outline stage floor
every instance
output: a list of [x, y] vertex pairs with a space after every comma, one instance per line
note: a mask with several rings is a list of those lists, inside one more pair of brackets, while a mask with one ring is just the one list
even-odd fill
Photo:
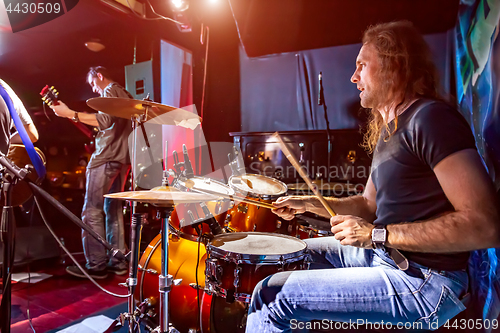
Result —
[[[66, 265], [61, 264], [58, 260], [52, 259], [31, 265], [31, 273], [45, 273], [52, 276], [40, 282], [30, 284], [19, 282], [12, 284], [11, 333], [26, 333], [33, 332], [28, 319], [28, 309], [34, 330], [38, 333], [52, 331], [78, 321], [94, 314], [100, 313], [124, 303], [127, 299], [111, 296], [102, 291], [89, 280], [71, 276], [65, 272]], [[113, 293], [127, 295], [127, 288], [117, 285], [126, 281], [128, 274], [119, 277], [114, 274], [109, 274], [108, 278], [101, 280], [97, 280], [100, 285]], [[22, 272], [27, 272], [26, 265], [20, 270], [15, 268], [13, 273]]]

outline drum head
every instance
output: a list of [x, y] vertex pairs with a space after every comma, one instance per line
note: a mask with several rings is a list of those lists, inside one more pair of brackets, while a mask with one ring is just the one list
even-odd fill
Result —
[[241, 176], [231, 176], [229, 180], [229, 186], [239, 192], [244, 194], [248, 196], [261, 197], [278, 197], [284, 195], [287, 191], [287, 186], [282, 182], [278, 180], [268, 177], [260, 175], [252, 174], [246, 174]]
[[290, 236], [277, 234], [253, 232], [240, 232], [236, 233], [221, 234], [214, 237], [208, 246], [211, 257], [228, 258], [238, 261], [244, 261], [250, 263], [258, 263], [271, 262], [276, 263], [276, 261], [303, 258], [307, 247], [306, 243], [301, 240]]
[[204, 190], [208, 190], [212, 192], [216, 192], [231, 196], [235, 193], [233, 189], [223, 183], [209, 178], [201, 177], [196, 177], [188, 179], [194, 183], [194, 185], [187, 187], [185, 181], [179, 180], [178, 179], [178, 183], [182, 190], [187, 190], [189, 189], [202, 191]]

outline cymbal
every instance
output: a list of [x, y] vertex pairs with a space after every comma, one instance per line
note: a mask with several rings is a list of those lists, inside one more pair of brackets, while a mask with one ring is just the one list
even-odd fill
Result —
[[201, 119], [198, 115], [182, 109], [158, 103], [152, 101], [138, 100], [126, 98], [104, 97], [95, 97], [87, 100], [87, 105], [94, 109], [108, 114], [114, 116], [127, 119], [131, 119], [137, 116], [144, 116], [147, 108], [147, 119], [140, 119], [146, 122], [154, 119], [154, 122], [163, 125], [175, 125], [193, 129], [199, 124]]
[[181, 203], [196, 203], [210, 201], [214, 201], [219, 199], [217, 196], [190, 192], [181, 192], [173, 188], [159, 187], [149, 191], [134, 191], [113, 193], [104, 195], [104, 197], [145, 203], [149, 203], [161, 206], [172, 206]]

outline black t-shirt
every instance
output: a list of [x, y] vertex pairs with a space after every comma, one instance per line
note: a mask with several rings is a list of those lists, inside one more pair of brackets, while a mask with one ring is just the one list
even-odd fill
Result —
[[[373, 224], [380, 225], [426, 220], [454, 210], [444, 193], [433, 171], [434, 167], [443, 159], [453, 153], [469, 148], [476, 149], [474, 138], [467, 122], [459, 112], [443, 102], [422, 99], [417, 101], [398, 117], [397, 131], [387, 139], [387, 131], [383, 130], [374, 153], [372, 165], [372, 179], [376, 189], [377, 217]], [[408, 259], [425, 266], [441, 270], [456, 270], [466, 268], [469, 252], [442, 254], [401, 251]], [[391, 132], [394, 127], [394, 120], [389, 124]]]

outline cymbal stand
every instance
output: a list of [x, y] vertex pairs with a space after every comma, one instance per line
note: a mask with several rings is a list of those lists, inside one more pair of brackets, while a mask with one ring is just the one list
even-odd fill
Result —
[[169, 333], [179, 332], [174, 328], [169, 326], [169, 293], [171, 290], [171, 286], [180, 284], [182, 280], [178, 279], [174, 281], [172, 275], [168, 274], [168, 259], [169, 237], [169, 229], [168, 225], [170, 216], [174, 209], [174, 205], [168, 206], [160, 207], [160, 211], [162, 220], [161, 231], [161, 273], [159, 277], [159, 290], [160, 294], [159, 315], [159, 320], [160, 326], [156, 328], [153, 332], [171, 332]]
[[129, 325], [129, 333], [134, 333], [136, 330], [136, 325], [139, 325], [135, 317], [135, 308], [134, 294], [137, 283], [138, 260], [139, 258], [139, 249], [141, 234], [142, 226], [145, 220], [145, 213], [134, 213], [131, 218], [130, 235], [130, 244], [131, 250], [130, 255], [129, 274], [129, 278], [126, 280], [130, 296], [128, 298], [128, 307], [129, 311], [128, 315]]
[[[137, 283], [137, 271], [139, 255], [139, 247], [141, 235], [142, 225], [145, 218], [145, 214], [136, 213], [137, 202], [133, 201], [131, 204], [132, 208], [132, 215], [130, 229], [130, 243], [131, 249], [129, 267], [129, 277], [126, 281], [127, 288], [130, 296], [128, 298], [128, 311], [124, 318], [129, 320], [129, 333], [134, 333], [139, 325], [135, 317], [135, 305], [134, 294]], [[132, 140], [131, 166], [132, 170], [132, 191], [136, 191], [136, 184], [135, 180], [137, 163], [137, 129], [141, 126], [146, 141], [148, 140], [143, 126], [142, 125], [147, 118], [149, 106], [144, 104], [145, 112], [142, 114], [136, 114], [131, 117], [133, 133]]]

